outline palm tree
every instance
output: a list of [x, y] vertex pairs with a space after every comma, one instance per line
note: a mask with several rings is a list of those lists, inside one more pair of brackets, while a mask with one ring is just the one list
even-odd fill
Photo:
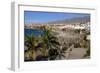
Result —
[[35, 37], [33, 33], [31, 35], [27, 35], [25, 36], [25, 40], [24, 45], [28, 48], [25, 52], [25, 57], [29, 59], [27, 60], [35, 60], [36, 56], [36, 53], [39, 40], [36, 38]]
[[46, 46], [46, 44], [44, 44], [43, 35], [42, 37], [41, 35], [37, 37], [39, 40], [38, 46], [36, 47], [38, 50], [37, 49], [38, 53], [38, 54], [36, 58], [37, 61], [45, 60], [49, 60], [47, 59], [48, 57], [48, 50]]
[[67, 52], [65, 52], [67, 49], [67, 47], [63, 47], [61, 45], [58, 49], [58, 56], [57, 54], [58, 58], [58, 59], [62, 60], [61, 59], [66, 57], [65, 54]]
[[52, 60], [56, 58], [58, 53], [57, 50], [60, 44], [59, 43], [57, 40], [57, 39], [53, 34], [53, 32], [49, 30], [44, 27], [42, 29], [44, 33], [43, 38], [43, 42], [46, 47], [47, 50], [48, 48], [48, 57], [51, 61]]
[[38, 45], [39, 40], [35, 37], [33, 33], [30, 35], [26, 35], [25, 38], [25, 43], [24, 43], [26, 47], [27, 45], [28, 49], [29, 50], [38, 50], [36, 48]]

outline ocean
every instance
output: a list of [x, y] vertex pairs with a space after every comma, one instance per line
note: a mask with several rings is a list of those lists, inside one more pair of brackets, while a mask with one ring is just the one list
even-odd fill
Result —
[[24, 35], [29, 35], [34, 34], [34, 36], [43, 35], [43, 31], [39, 29], [24, 29]]

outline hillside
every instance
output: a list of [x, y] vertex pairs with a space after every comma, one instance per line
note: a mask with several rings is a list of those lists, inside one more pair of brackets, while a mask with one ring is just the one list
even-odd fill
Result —
[[68, 19], [57, 21], [52, 22], [48, 22], [48, 24], [70, 24], [83, 23], [90, 22], [90, 17], [88, 16], [83, 17], [73, 18], [68, 20]]

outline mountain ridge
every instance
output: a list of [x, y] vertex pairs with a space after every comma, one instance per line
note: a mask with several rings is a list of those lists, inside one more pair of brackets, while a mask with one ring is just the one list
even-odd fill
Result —
[[85, 17], [80, 17], [69, 19], [59, 20], [61, 21], [48, 22], [48, 24], [72, 24], [79, 23], [83, 23], [90, 22], [90, 16], [83, 16]]
[[[80, 23], [87, 23], [87, 22], [90, 22], [90, 16], [78, 17], [77, 18], [72, 18], [72, 19], [63, 19], [63, 20], [51, 21], [51, 22], [47, 22], [47, 23], [34, 23], [34, 22], [33, 23], [30, 23], [30, 24], [35, 24], [38, 25], [38, 24], [80, 24]], [[25, 24], [26, 26], [27, 24]], [[29, 24], [28, 25], [29, 25]]]

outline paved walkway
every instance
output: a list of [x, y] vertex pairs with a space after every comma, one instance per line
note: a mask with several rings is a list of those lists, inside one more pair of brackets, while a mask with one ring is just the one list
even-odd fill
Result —
[[86, 54], [86, 50], [88, 49], [85, 48], [73, 48], [71, 52], [65, 54], [67, 59], [80, 59]]

